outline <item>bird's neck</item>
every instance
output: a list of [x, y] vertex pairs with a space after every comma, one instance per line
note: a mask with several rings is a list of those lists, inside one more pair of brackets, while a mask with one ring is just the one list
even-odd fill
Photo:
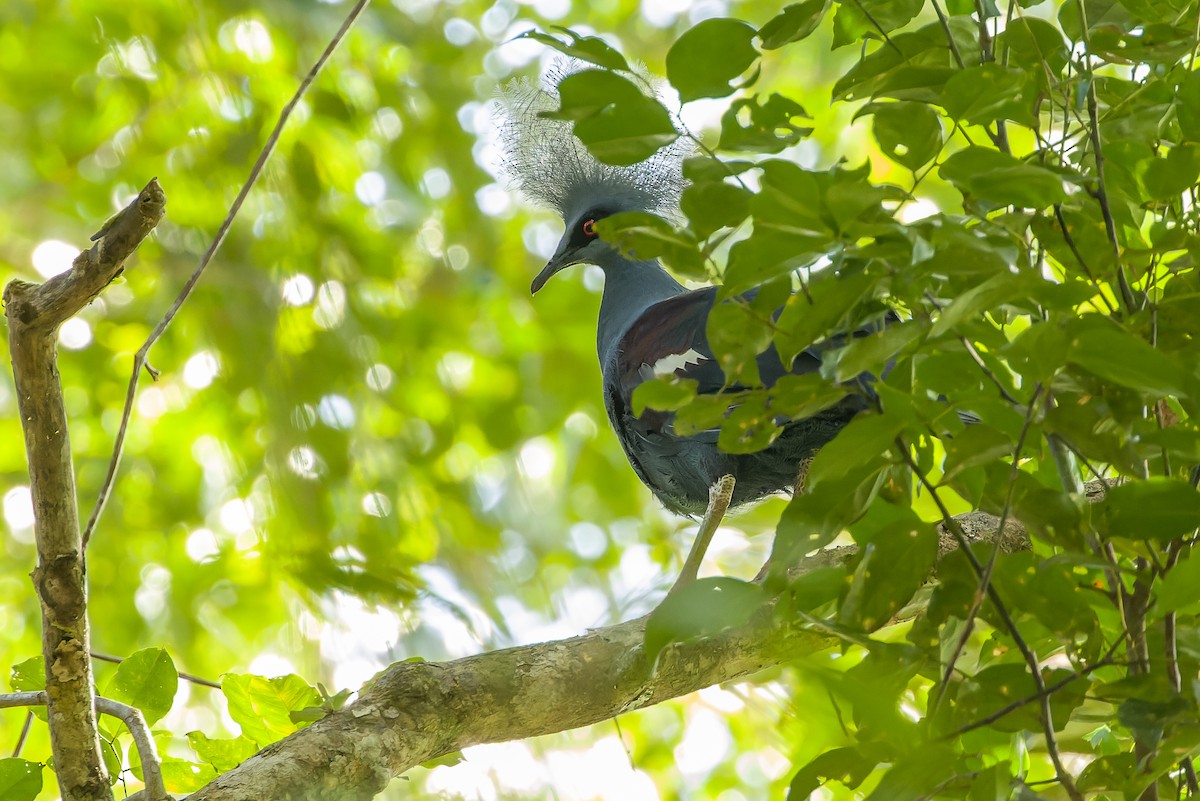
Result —
[[687, 291], [662, 268], [657, 260], [641, 261], [628, 260], [614, 252], [606, 259], [596, 261], [605, 273], [605, 280], [599, 317], [597, 340], [598, 355], [603, 366], [622, 336], [647, 308], [661, 301]]

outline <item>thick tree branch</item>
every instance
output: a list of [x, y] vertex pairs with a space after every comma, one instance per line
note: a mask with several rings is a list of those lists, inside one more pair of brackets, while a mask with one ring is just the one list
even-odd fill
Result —
[[[271, 746], [192, 795], [188, 801], [257, 801], [264, 798], [292, 801], [365, 801], [375, 796], [394, 777], [423, 762], [470, 745], [517, 740], [588, 725], [727, 681], [737, 679], [833, 645], [837, 639], [769, 606], [747, 623], [701, 641], [667, 647], [652, 672], [643, 652], [645, 617], [596, 630], [570, 639], [491, 652], [446, 663], [398, 663], [383, 671], [356, 702]], [[975, 511], [958, 518], [968, 541], [996, 542], [1004, 552], [1028, 547], [1028, 539], [1014, 522], [998, 535], [997, 518]], [[849, 561], [856, 549], [846, 546], [817, 553], [788, 570], [791, 577]], [[943, 553], [957, 546], [946, 533], [940, 546]]]
[[97, 736], [93, 684], [89, 655], [86, 572], [81, 543], [75, 483], [62, 389], [56, 360], [57, 328], [97, 296], [122, 270], [126, 259], [163, 217], [166, 196], [153, 178], [130, 205], [111, 219], [96, 236], [97, 244], [77, 256], [70, 270], [39, 285], [17, 280], [8, 283], [3, 295], [8, 322], [10, 352], [28, 460], [34, 510], [38, 565], [31, 576], [42, 605], [48, 719], [58, 781], [65, 801], [88, 801], [112, 798]]

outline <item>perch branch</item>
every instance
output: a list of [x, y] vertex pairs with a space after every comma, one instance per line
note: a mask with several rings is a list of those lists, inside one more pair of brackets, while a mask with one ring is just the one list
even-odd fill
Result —
[[[656, 669], [647, 664], [643, 648], [645, 617], [594, 630], [581, 636], [476, 655], [451, 662], [397, 663], [382, 672], [354, 703], [277, 742], [190, 796], [188, 801], [255, 801], [264, 798], [310, 801], [336, 796], [341, 801], [368, 801], [393, 778], [422, 763], [467, 746], [517, 740], [586, 726], [723, 682], [735, 680], [838, 643], [838, 636], [766, 607], [746, 623], [701, 641], [671, 645], [660, 656]], [[1000, 531], [997, 518], [974, 511], [959, 521], [967, 540], [998, 543], [1003, 551], [1029, 548], [1028, 540], [1013, 522]], [[846, 562], [855, 555], [853, 546], [816, 552], [788, 570], [790, 577]], [[941, 552], [955, 548], [943, 532]]]

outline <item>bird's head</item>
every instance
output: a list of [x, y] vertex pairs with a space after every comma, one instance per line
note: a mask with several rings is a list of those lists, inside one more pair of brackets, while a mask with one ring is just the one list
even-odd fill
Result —
[[[619, 252], [597, 234], [593, 226], [603, 217], [622, 211], [640, 211], [669, 216], [677, 209], [685, 183], [682, 172], [683, 161], [691, 154], [690, 138], [679, 136], [642, 161], [624, 166], [600, 162], [575, 135], [575, 123], [560, 116], [559, 84], [576, 73], [593, 71], [596, 67], [570, 59], [552, 66], [542, 86], [525, 79], [513, 80], [499, 95], [495, 109], [499, 126], [499, 168], [529, 200], [556, 210], [566, 223], [566, 230], [553, 256], [534, 280], [530, 288], [535, 294], [554, 274], [571, 265], [587, 261], [603, 268], [620, 262]], [[643, 76], [639, 82], [650, 87], [649, 76]]]
[[554, 274], [571, 265], [588, 262], [594, 263], [603, 254], [611, 252], [612, 248], [600, 238], [595, 228], [595, 223], [612, 213], [606, 209], [600, 208], [591, 208], [573, 218], [568, 224], [555, 252], [542, 270], [531, 283], [531, 293], [536, 294]]

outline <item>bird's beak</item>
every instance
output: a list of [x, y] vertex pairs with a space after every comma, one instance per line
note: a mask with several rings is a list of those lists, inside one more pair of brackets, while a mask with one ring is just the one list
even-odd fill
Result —
[[564, 235], [558, 246], [557, 250], [542, 270], [533, 280], [531, 284], [531, 294], [536, 294], [548, 281], [554, 275], [563, 269], [579, 262], [577, 255], [578, 251], [572, 248], [568, 236]]

